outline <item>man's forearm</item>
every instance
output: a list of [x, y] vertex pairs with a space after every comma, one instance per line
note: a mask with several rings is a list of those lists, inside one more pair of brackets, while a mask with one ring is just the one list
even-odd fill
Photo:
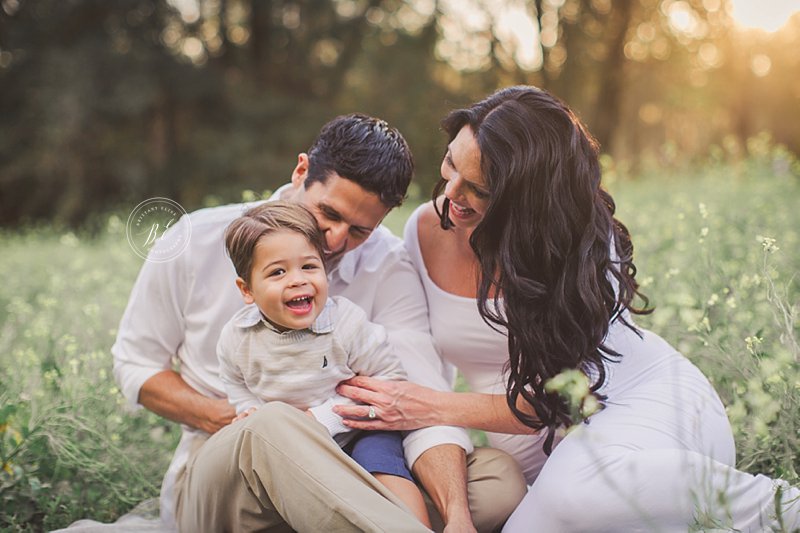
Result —
[[138, 401], [146, 408], [166, 418], [212, 434], [228, 424], [235, 415], [235, 410], [226, 399], [217, 399], [209, 398], [199, 393], [184, 381], [180, 374], [171, 370], [167, 370], [154, 375], [145, 382], [140, 389]]
[[465, 452], [461, 447], [451, 444], [443, 444], [432, 448], [424, 452], [415, 462], [413, 466], [414, 474], [423, 486], [439, 512], [446, 525], [463, 524], [463, 530], [468, 530], [472, 525], [467, 493], [466, 460]]

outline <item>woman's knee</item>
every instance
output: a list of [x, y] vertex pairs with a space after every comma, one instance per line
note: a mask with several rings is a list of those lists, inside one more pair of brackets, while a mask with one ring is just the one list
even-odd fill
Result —
[[692, 481], [702, 475], [701, 468], [709, 464], [709, 459], [683, 450], [640, 450], [610, 457], [595, 456], [591, 462], [583, 462], [574, 454], [547, 464], [510, 521], [515, 524], [544, 522], [550, 531], [649, 531], [653, 523], [660, 524], [665, 531], [686, 530], [693, 514], [692, 495], [701, 496], [693, 490], [701, 487]]

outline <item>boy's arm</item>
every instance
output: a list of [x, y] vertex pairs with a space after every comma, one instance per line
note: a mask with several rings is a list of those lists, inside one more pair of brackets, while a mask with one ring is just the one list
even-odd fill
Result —
[[[361, 308], [348, 300], [336, 297], [336, 327], [334, 335], [342, 342], [343, 348], [348, 355], [348, 367], [357, 374], [387, 379], [406, 379], [406, 374], [399, 360], [394, 354], [388, 342], [386, 331], [382, 326], [368, 322], [365, 314]], [[328, 429], [331, 436], [342, 433], [353, 430], [343, 424], [341, 416], [333, 412], [335, 405], [354, 404], [353, 400], [337, 394], [321, 404], [309, 409], [314, 418]]]
[[348, 356], [348, 365], [356, 374], [390, 380], [407, 380], [407, 374], [400, 360], [389, 341], [387, 330], [382, 325], [370, 322], [361, 308], [346, 300], [340, 300], [339, 308], [343, 311], [341, 319], [336, 328], [341, 330]]
[[247, 385], [240, 366], [234, 362], [237, 347], [240, 340], [230, 323], [224, 327], [217, 345], [217, 352], [219, 363], [219, 371], [229, 403], [234, 407], [235, 413], [239, 414], [251, 408], [258, 407], [264, 403], [258, 396], [251, 391]]
[[328, 432], [332, 437], [338, 434], [346, 433], [354, 430], [346, 426], [342, 422], [342, 417], [332, 411], [334, 406], [344, 404], [353, 404], [354, 402], [350, 399], [336, 394], [321, 404], [310, 408], [306, 411], [317, 421], [327, 428]]

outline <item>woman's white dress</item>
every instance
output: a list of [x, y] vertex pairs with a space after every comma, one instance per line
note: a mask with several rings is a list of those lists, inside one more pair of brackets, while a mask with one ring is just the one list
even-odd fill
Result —
[[[691, 527], [767, 531], [776, 523], [775, 488], [780, 486], [783, 492], [783, 520], [789, 531], [800, 526], [800, 490], [779, 481], [734, 470], [735, 454], [732, 434], [722, 402], [706, 378], [696, 367], [656, 334], [641, 329], [642, 338], [619, 322], [612, 323], [605, 344], [624, 355], [619, 363], [606, 363], [606, 381], [600, 392], [607, 396], [606, 407], [559, 441], [549, 459], [543, 452], [544, 433], [528, 435], [487, 434], [491, 445], [516, 457], [530, 485], [528, 494], [506, 524], [504, 531], [556, 533], [562, 531], [622, 532], [635, 531], [686, 531]], [[429, 310], [432, 333], [444, 360], [459, 369], [473, 392], [505, 394], [507, 354], [507, 337], [491, 329], [479, 316], [475, 299], [453, 295], [439, 288], [429, 277], [421, 255], [417, 227], [421, 206], [410, 216], [405, 229], [405, 244], [424, 284]]]

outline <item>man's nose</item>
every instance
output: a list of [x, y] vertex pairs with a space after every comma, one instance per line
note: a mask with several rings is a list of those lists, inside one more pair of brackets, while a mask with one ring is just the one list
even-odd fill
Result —
[[329, 252], [336, 252], [340, 251], [346, 247], [348, 238], [348, 228], [347, 224], [341, 223], [334, 224], [331, 224], [325, 231], [326, 244]]

